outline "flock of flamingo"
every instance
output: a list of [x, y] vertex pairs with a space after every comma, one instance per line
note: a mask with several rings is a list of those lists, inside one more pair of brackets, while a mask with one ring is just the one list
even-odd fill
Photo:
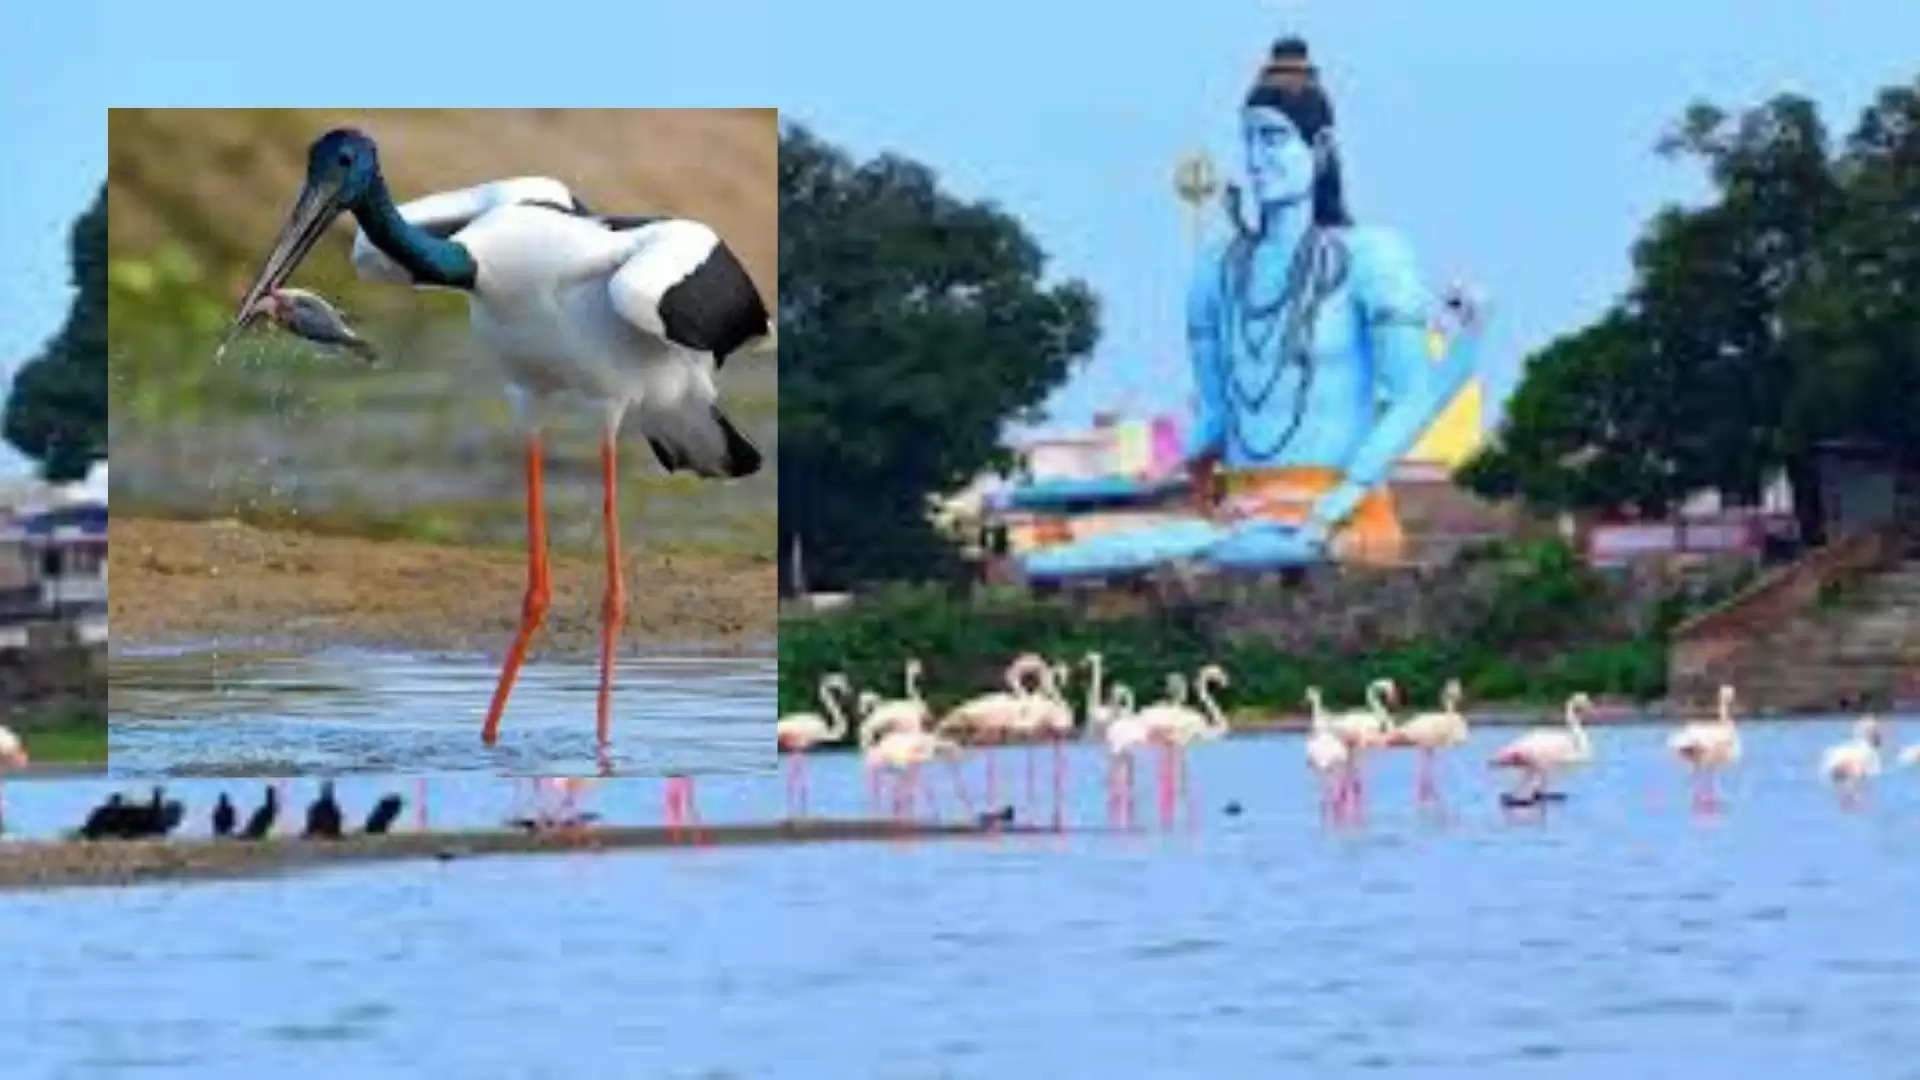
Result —
[[[1009, 744], [1026, 748], [1026, 797], [1030, 812], [1035, 800], [1035, 747], [1052, 745], [1053, 824], [1061, 824], [1067, 768], [1064, 746], [1071, 738], [1095, 738], [1106, 747], [1108, 820], [1133, 827], [1135, 758], [1150, 749], [1159, 753], [1158, 792], [1161, 821], [1170, 824], [1181, 791], [1191, 818], [1193, 790], [1186, 777], [1185, 754], [1193, 744], [1225, 737], [1232, 727], [1212, 694], [1231, 682], [1223, 667], [1209, 663], [1189, 678], [1182, 672], [1168, 673], [1164, 698], [1140, 708], [1129, 686], [1103, 683], [1103, 657], [1094, 651], [1080, 661], [1090, 674], [1080, 715], [1065, 694], [1073, 668], [1031, 652], [1015, 659], [1004, 672], [1005, 687], [967, 700], [938, 718], [920, 692], [921, 662], [906, 658], [903, 696], [890, 699], [871, 689], [857, 693], [845, 673], [829, 672], [817, 687], [822, 711], [786, 715], [776, 725], [778, 748], [788, 756], [787, 793], [790, 816], [806, 817], [809, 795], [807, 752], [854, 737], [867, 772], [872, 803], [879, 805], [883, 777], [893, 779], [892, 814], [902, 821], [912, 812], [924, 765], [943, 761], [951, 767], [954, 791], [969, 814], [975, 813], [960, 764], [972, 753], [982, 758], [987, 804], [996, 804], [998, 749]], [[1397, 719], [1400, 689], [1393, 679], [1379, 678], [1368, 684], [1363, 708], [1337, 713], [1329, 711], [1317, 686], [1304, 694], [1311, 718], [1304, 742], [1304, 761], [1320, 782], [1322, 816], [1332, 822], [1355, 822], [1365, 817], [1364, 763], [1371, 752], [1400, 748], [1418, 752], [1415, 798], [1422, 807], [1439, 807], [1438, 755], [1466, 743], [1470, 730], [1458, 679], [1445, 683], [1437, 710]], [[1565, 796], [1548, 788], [1549, 779], [1593, 760], [1593, 741], [1585, 725], [1595, 708], [1589, 694], [1575, 693], [1565, 703], [1563, 724], [1526, 730], [1493, 753], [1488, 764], [1515, 773], [1517, 783], [1500, 797], [1505, 807], [1536, 806]], [[1693, 808], [1710, 813], [1722, 806], [1717, 776], [1742, 757], [1733, 686], [1721, 686], [1714, 718], [1685, 723], [1669, 736], [1665, 747], [1693, 776]], [[1851, 738], [1824, 750], [1818, 770], [1850, 807], [1882, 766], [1884, 723], [1870, 714], [1856, 721]], [[1899, 764], [1920, 767], [1920, 743], [1900, 752]]]

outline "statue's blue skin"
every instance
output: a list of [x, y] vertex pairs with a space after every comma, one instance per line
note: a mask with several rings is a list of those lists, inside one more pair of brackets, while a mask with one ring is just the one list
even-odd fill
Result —
[[[1312, 375], [1296, 429], [1283, 446], [1276, 447], [1300, 405], [1300, 369], [1286, 370], [1267, 398], [1256, 406], [1228, 392], [1230, 379], [1251, 390], [1264, 384], [1282, 358], [1277, 333], [1262, 351], [1238, 333], [1238, 306], [1246, 302], [1230, 286], [1221, 266], [1231, 240], [1214, 244], [1203, 254], [1188, 300], [1188, 334], [1201, 406], [1189, 448], [1193, 456], [1214, 458], [1226, 469], [1323, 465], [1341, 471], [1346, 481], [1316, 501], [1307, 530], [1322, 542], [1409, 448], [1456, 387], [1442, 385], [1426, 349], [1431, 300], [1408, 247], [1396, 234], [1379, 228], [1334, 227], [1331, 237], [1346, 253], [1346, 278], [1322, 300], [1311, 334]], [[1256, 303], [1277, 297], [1313, 218], [1311, 192], [1320, 154], [1278, 109], [1251, 107], [1244, 110], [1242, 128], [1250, 187], [1260, 210], [1248, 294]], [[1236, 421], [1241, 438], [1229, 437], [1230, 421]]]
[[[1283, 356], [1278, 331], [1261, 347], [1249, 344], [1238, 329], [1241, 298], [1225, 272], [1234, 240], [1214, 242], [1202, 254], [1188, 298], [1188, 334], [1200, 402], [1188, 456], [1216, 461], [1224, 470], [1318, 465], [1338, 470], [1345, 480], [1316, 501], [1303, 528], [1267, 521], [1188, 525], [1105, 535], [1030, 553], [1022, 560], [1030, 576], [1063, 575], [1212, 554], [1224, 560], [1239, 541], [1250, 541], [1260, 564], [1323, 561], [1329, 536], [1381, 482], [1472, 372], [1476, 332], [1456, 337], [1444, 364], [1435, 365], [1426, 350], [1432, 300], [1406, 244], [1390, 230], [1345, 226], [1323, 230], [1345, 261], [1345, 274], [1320, 302], [1308, 349], [1313, 374], [1302, 401], [1300, 368], [1287, 368], [1256, 405], [1228, 391], [1233, 379], [1251, 391], [1264, 386]], [[1258, 214], [1246, 295], [1262, 305], [1280, 295], [1291, 263], [1313, 225], [1312, 189], [1325, 150], [1305, 140], [1283, 112], [1251, 106], [1241, 113], [1246, 167]], [[1277, 447], [1297, 412], [1299, 426]]]

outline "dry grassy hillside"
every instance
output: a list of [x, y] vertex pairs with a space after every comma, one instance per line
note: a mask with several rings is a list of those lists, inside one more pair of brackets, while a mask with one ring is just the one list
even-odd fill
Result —
[[[208, 285], [238, 296], [276, 234], [304, 177], [306, 147], [332, 126], [359, 126], [378, 141], [383, 172], [398, 200], [505, 176], [536, 174], [559, 178], [596, 211], [696, 216], [714, 226], [745, 264], [771, 308], [775, 303], [777, 235], [777, 113], [773, 110], [163, 110], [111, 109], [109, 117], [111, 250], [114, 257], [143, 256], [172, 240], [191, 252], [209, 274]], [[316, 248], [297, 276], [325, 290], [352, 277], [346, 259], [353, 223], [344, 215], [334, 226], [334, 237]]]

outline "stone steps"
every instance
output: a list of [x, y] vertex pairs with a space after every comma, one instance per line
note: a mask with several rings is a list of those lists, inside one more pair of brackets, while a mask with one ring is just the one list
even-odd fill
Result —
[[1739, 686], [1743, 699], [1772, 708], [1826, 709], [1861, 694], [1896, 697], [1920, 680], [1920, 560], [1911, 560], [1868, 577], [1843, 593], [1837, 604], [1815, 608], [1766, 635], [1738, 662], [1716, 675]]

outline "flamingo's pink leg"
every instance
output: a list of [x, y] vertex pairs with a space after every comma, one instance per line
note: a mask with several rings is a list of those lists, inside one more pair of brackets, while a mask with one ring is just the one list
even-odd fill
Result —
[[1053, 746], [1054, 763], [1053, 774], [1053, 797], [1054, 801], [1053, 826], [1056, 831], [1063, 829], [1064, 815], [1065, 775], [1066, 765], [1064, 751], [1061, 740], [1056, 736]]
[[950, 761], [951, 776], [956, 794], [965, 814], [970, 818], [974, 816], [975, 811], [964, 782], [964, 773], [958, 762]]

